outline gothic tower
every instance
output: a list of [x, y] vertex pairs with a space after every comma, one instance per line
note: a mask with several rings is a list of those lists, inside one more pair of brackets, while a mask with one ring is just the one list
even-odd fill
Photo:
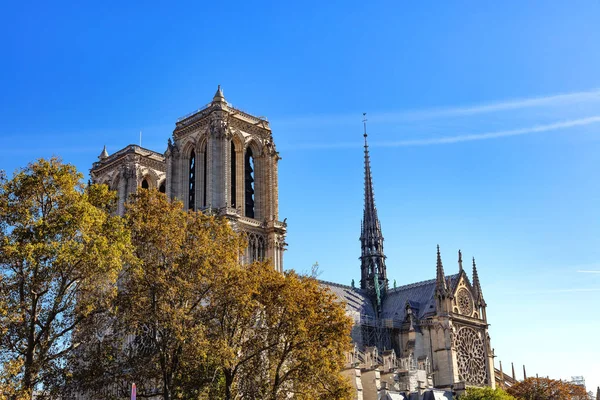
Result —
[[270, 258], [278, 271], [283, 271], [283, 253], [285, 249], [286, 223], [278, 220], [278, 189], [277, 170], [280, 157], [275, 148], [269, 122], [263, 117], [256, 117], [235, 108], [227, 102], [219, 85], [211, 103], [203, 108], [178, 120], [166, 153], [166, 193], [170, 198], [182, 200], [186, 208], [223, 216], [229, 219], [234, 228], [247, 234], [249, 243], [245, 258], [246, 262]]
[[388, 288], [388, 282], [385, 263], [385, 257], [383, 249], [383, 238], [375, 204], [368, 146], [367, 140], [366, 117], [364, 121], [364, 167], [365, 171], [364, 192], [364, 206], [360, 240], [361, 242], [361, 288], [367, 291], [378, 313], [381, 313], [383, 300]]

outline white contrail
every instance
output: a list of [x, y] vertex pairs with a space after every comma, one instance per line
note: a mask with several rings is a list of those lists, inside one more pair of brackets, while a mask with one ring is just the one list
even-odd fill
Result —
[[380, 117], [385, 119], [420, 118], [431, 118], [461, 116], [527, 108], [546, 106], [558, 106], [573, 103], [596, 101], [600, 101], [600, 89], [555, 95], [512, 100], [500, 102], [479, 105], [459, 107], [453, 107], [434, 109], [417, 110], [402, 112], [383, 113], [375, 114], [375, 118]]
[[[412, 110], [385, 112], [376, 112], [370, 113], [370, 117], [373, 121], [386, 122], [409, 120], [419, 120], [462, 116], [539, 107], [557, 107], [572, 104], [591, 102], [600, 102], [600, 89], [591, 89], [593, 90], [545, 96], [509, 100], [469, 106], [432, 108], [419, 110]], [[350, 123], [357, 120], [357, 114], [340, 114], [336, 115], [318, 115], [291, 117], [273, 118], [273, 122], [279, 125], [307, 125], [311, 124], [332, 125]]]
[[518, 293], [527, 295], [542, 294], [568, 293], [580, 293], [595, 292], [599, 292], [600, 288], [568, 288], [566, 289], [553, 289], [536, 291], [514, 292], [508, 292], [511, 294], [516, 294]]
[[600, 122], [600, 116], [592, 116], [592, 117], [570, 120], [541, 125], [537, 125], [530, 127], [477, 134], [470, 134], [424, 139], [404, 140], [400, 141], [373, 143], [372, 146], [391, 147], [418, 146], [448, 144], [470, 141], [491, 139], [530, 134], [558, 130], [580, 126], [584, 126]]
[[[469, 134], [423, 139], [412, 139], [396, 141], [380, 142], [371, 142], [370, 147], [396, 147], [419, 146], [450, 144], [471, 141], [492, 139], [538, 133], [589, 125], [600, 122], [600, 115], [578, 119], [562, 121], [549, 124], [535, 125], [530, 127], [475, 134]], [[338, 142], [336, 143], [321, 143], [301, 144], [290, 146], [291, 149], [324, 149], [347, 148], [354, 148], [361, 147], [363, 143], [353, 142]]]

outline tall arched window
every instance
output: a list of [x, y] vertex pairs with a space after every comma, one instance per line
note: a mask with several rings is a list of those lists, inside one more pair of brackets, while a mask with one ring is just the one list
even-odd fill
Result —
[[196, 160], [195, 152], [193, 149], [190, 155], [189, 166], [189, 190], [188, 209], [195, 210], [195, 190], [196, 178], [195, 174]]
[[231, 178], [231, 182], [230, 187], [231, 197], [230, 201], [231, 207], [236, 208], [236, 154], [235, 145], [233, 141], [231, 141], [231, 150], [230, 154], [231, 162], [231, 168], [230, 172]]
[[245, 216], [250, 218], [254, 218], [255, 213], [254, 206], [254, 195], [255, 191], [254, 178], [254, 160], [251, 148], [249, 146], [246, 151], [245, 158]]
[[207, 149], [208, 149], [206, 141], [204, 144], [203, 151], [203, 202], [203, 206], [207, 208], [207, 187], [208, 189], [207, 180], [207, 172], [208, 160], [207, 162], [208, 156]]
[[142, 189], [147, 189], [149, 188], [149, 184], [146, 178], [144, 178], [141, 185]]

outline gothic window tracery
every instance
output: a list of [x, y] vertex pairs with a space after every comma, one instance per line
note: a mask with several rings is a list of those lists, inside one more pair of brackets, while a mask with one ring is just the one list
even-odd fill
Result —
[[192, 150], [190, 155], [189, 164], [189, 183], [188, 187], [189, 191], [188, 204], [188, 208], [191, 210], [195, 210], [195, 194], [196, 176], [195, 172], [196, 166], [196, 157], [195, 152], [196, 151]]
[[207, 167], [208, 163], [207, 159], [208, 159], [207, 147], [208, 149], [207, 142], [205, 142], [202, 150], [203, 156], [203, 192], [202, 190], [203, 196], [202, 203], [205, 208], [207, 205], [207, 186], [208, 188], [207, 179]]
[[236, 150], [234, 141], [232, 139], [231, 144], [231, 149], [230, 153], [231, 163], [231, 180], [230, 184], [231, 190], [231, 197], [230, 201], [231, 207], [236, 208]]
[[470, 293], [466, 288], [463, 287], [458, 290], [456, 298], [457, 298], [457, 302], [458, 308], [460, 313], [467, 316], [472, 316], [474, 309], [473, 300]]
[[254, 172], [255, 164], [252, 150], [249, 146], [246, 151], [245, 158], [245, 216], [250, 218], [254, 218], [255, 214], [255, 200], [254, 196], [255, 190], [255, 176]]
[[482, 337], [475, 329], [468, 327], [461, 327], [456, 334], [457, 363], [458, 365], [459, 378], [470, 385], [482, 385], [486, 384], [487, 379], [484, 342]]
[[257, 261], [261, 261], [265, 259], [266, 253], [266, 241], [263, 235], [258, 234], [254, 233], [248, 233], [247, 240], [248, 238], [247, 257], [247, 261], [250, 262]]

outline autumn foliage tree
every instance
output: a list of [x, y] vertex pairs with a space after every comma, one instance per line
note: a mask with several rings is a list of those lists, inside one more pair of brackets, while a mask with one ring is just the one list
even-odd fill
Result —
[[181, 203], [168, 201], [165, 195], [153, 190], [142, 190], [130, 198], [126, 217], [137, 262], [125, 268], [115, 305], [114, 322], [109, 334], [103, 336], [101, 344], [92, 329], [87, 332], [93, 345], [85, 355], [85, 367], [75, 371], [79, 383], [86, 383], [97, 398], [110, 398], [110, 394], [101, 389], [111, 385], [124, 397], [132, 381], [137, 383], [139, 396], [155, 395], [165, 399], [233, 398], [254, 399], [283, 399], [293, 392], [298, 399], [346, 399], [349, 394], [349, 385], [339, 374], [349, 342], [351, 323], [340, 304], [312, 278], [298, 276], [292, 272], [282, 275], [265, 261], [242, 266], [240, 260], [246, 245], [244, 236], [235, 232], [226, 220], [184, 210]]
[[65, 164], [55, 157], [49, 160], [41, 159], [16, 172], [11, 180], [0, 175], [0, 329], [2, 333], [0, 340], [0, 394], [20, 399], [30, 399], [34, 390], [42, 388], [49, 393], [60, 384], [66, 359], [78, 345], [72, 335], [83, 322], [106, 310], [116, 293], [116, 280], [129, 248], [129, 236], [121, 219], [111, 215], [110, 211], [115, 204], [115, 195], [104, 186], [83, 186], [82, 177], [72, 165]]
[[584, 387], [563, 381], [546, 378], [528, 378], [519, 382], [507, 389], [507, 392], [518, 399], [527, 400], [552, 400], [556, 399], [567, 400], [589, 400], [589, 397]]
[[460, 400], [516, 400], [515, 398], [503, 390], [499, 388], [494, 389], [487, 387], [481, 388], [473, 387], [469, 387], [465, 395], [460, 396]]
[[[218, 274], [237, 264], [244, 241], [226, 223], [198, 212], [186, 212], [180, 202], [169, 202], [165, 195], [155, 190], [141, 190], [128, 199], [126, 221], [134, 251], [134, 260], [125, 266], [119, 284], [119, 294], [115, 302], [112, 320], [98, 339], [96, 326], [89, 326], [85, 333], [92, 344], [82, 355], [84, 362], [77, 364], [74, 372], [77, 384], [91, 396], [105, 399], [111, 395], [126, 396], [131, 382], [137, 382], [139, 397], [158, 396], [166, 400], [174, 398], [195, 398], [211, 383], [203, 380], [203, 374], [198, 373], [207, 365], [205, 330], [201, 316], [208, 295]], [[102, 391], [107, 387], [112, 387], [113, 393]]]

